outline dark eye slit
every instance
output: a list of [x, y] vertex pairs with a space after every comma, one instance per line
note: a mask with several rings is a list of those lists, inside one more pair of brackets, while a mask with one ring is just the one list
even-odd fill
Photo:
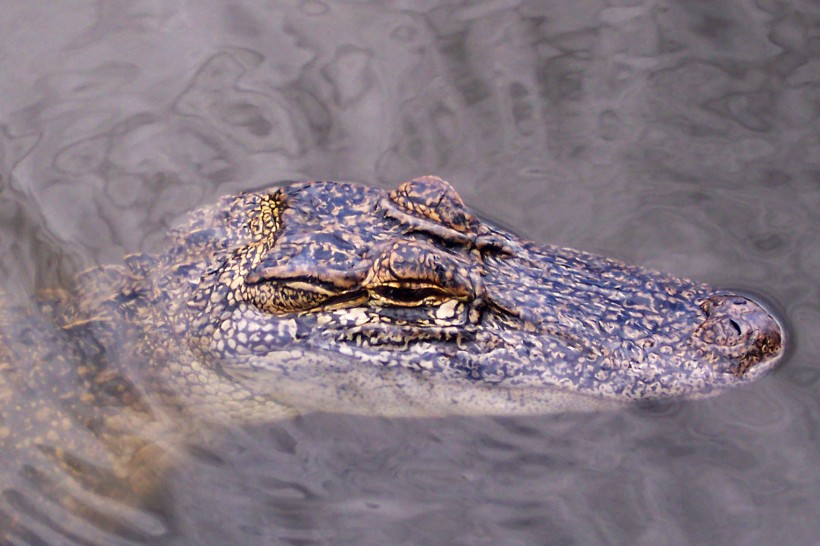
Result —
[[270, 282], [287, 284], [300, 282], [306, 284], [312, 285], [331, 292], [337, 292], [341, 289], [330, 282], [321, 280], [314, 277], [306, 276], [292, 276], [294, 277], [280, 278], [264, 279], [264, 282]]
[[416, 289], [412, 288], [405, 288], [386, 286], [381, 286], [373, 290], [376, 294], [388, 300], [399, 302], [413, 302], [422, 300], [429, 297], [441, 297], [445, 295], [442, 290], [432, 287], [428, 287]]
[[361, 290], [357, 291], [353, 291], [342, 293], [338, 295], [333, 296], [321, 302], [321, 306], [328, 307], [345, 303], [349, 301], [355, 300], [362, 297], [365, 292]]
[[338, 291], [339, 287], [335, 286], [332, 282], [324, 281], [315, 277], [305, 276], [287, 278], [287, 282], [303, 282], [307, 284], [313, 285], [329, 291]]

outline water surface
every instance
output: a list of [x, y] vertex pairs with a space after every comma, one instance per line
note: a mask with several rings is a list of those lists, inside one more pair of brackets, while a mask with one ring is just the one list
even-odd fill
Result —
[[129, 524], [140, 528], [121, 543], [182, 544], [810, 544], [819, 542], [818, 355], [820, 351], [820, 124], [818, 118], [820, 11], [811, 1], [443, 1], [80, 1], [68, 3], [5, 0], [0, 11], [0, 251], [3, 288], [21, 302], [39, 289], [63, 285], [73, 273], [91, 265], [120, 262], [127, 252], [161, 250], [165, 231], [191, 209], [220, 195], [285, 179], [339, 179], [364, 181], [388, 188], [414, 176], [436, 173], [452, 183], [468, 203], [536, 241], [593, 251], [712, 284], [753, 291], [775, 302], [791, 330], [792, 357], [780, 371], [758, 383], [711, 400], [601, 414], [506, 418], [383, 419], [314, 414], [261, 426], [218, 430], [166, 478], [167, 502]]

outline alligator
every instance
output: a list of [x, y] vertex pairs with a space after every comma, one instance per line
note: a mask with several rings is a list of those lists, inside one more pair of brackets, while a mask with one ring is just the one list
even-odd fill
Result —
[[[775, 315], [750, 297], [579, 251], [533, 244], [475, 216], [448, 183], [432, 175], [409, 180], [391, 192], [355, 183], [320, 181], [290, 183], [222, 198], [215, 205], [195, 210], [170, 236], [166, 253], [128, 255], [122, 265], [97, 267], [80, 274], [71, 288], [42, 293], [25, 309], [7, 305], [0, 311], [0, 464], [22, 470], [2, 475], [4, 504], [0, 504], [0, 537], [9, 543], [45, 541], [50, 535], [88, 541], [93, 532], [121, 532], [126, 515], [113, 516], [103, 499], [116, 498], [120, 506], [142, 506], [156, 491], [167, 449], [154, 428], [170, 414], [210, 421], [264, 422], [312, 411], [369, 414], [398, 417], [458, 414], [529, 414], [612, 409], [644, 401], [708, 397], [761, 376], [782, 361], [785, 335]], [[59, 518], [37, 503], [48, 498]]]

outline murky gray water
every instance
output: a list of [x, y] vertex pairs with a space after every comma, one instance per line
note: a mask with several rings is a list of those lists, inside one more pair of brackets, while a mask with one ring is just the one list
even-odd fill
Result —
[[315, 415], [253, 428], [219, 431], [167, 477], [164, 504], [128, 525], [139, 527], [121, 543], [176, 544], [817, 544], [820, 540], [818, 356], [820, 352], [820, 101], [820, 11], [816, 2], [611, 0], [607, 2], [263, 1], [106, 0], [69, 2], [0, 1], [0, 204], [3, 286], [16, 299], [64, 282], [75, 270], [98, 263], [119, 263], [126, 252], [159, 250], [165, 230], [192, 208], [225, 193], [284, 179], [352, 179], [390, 187], [417, 175], [435, 173], [451, 181], [469, 204], [537, 241], [585, 249], [718, 285], [752, 290], [778, 303], [792, 331], [793, 356], [779, 372], [747, 388], [710, 400], [616, 413], [535, 417], [404, 420]]

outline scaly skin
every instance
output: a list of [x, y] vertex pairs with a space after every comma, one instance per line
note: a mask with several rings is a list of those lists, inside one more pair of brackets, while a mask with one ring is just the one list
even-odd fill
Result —
[[[172, 243], [164, 255], [127, 257], [125, 267], [99, 267], [80, 276], [70, 293], [44, 295], [30, 310], [0, 308], [0, 381], [2, 462], [7, 469], [29, 469], [2, 474], [5, 503], [0, 506], [0, 538], [34, 542], [33, 537], [65, 537], [113, 544], [138, 527], [139, 514], [127, 511], [149, 502], [168, 459], [162, 431], [170, 414], [217, 420], [268, 421], [310, 410], [404, 416], [460, 414], [526, 414], [614, 408], [638, 400], [709, 396], [762, 375], [782, 358], [782, 329], [766, 309], [746, 297], [586, 253], [531, 244], [473, 217], [446, 181], [424, 176], [389, 192], [356, 184], [310, 181], [224, 198], [215, 205], [191, 213], [187, 224], [172, 233]], [[51, 498], [59, 519], [37, 504]], [[117, 498], [117, 509], [105, 504]]]

